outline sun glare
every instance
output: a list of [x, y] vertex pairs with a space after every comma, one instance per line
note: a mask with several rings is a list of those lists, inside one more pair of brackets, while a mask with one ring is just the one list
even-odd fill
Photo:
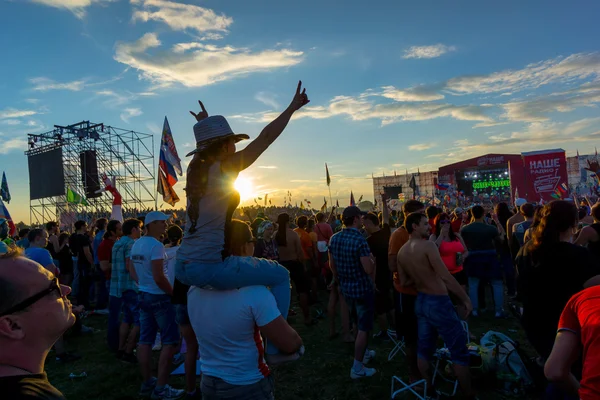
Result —
[[241, 201], [251, 200], [254, 196], [254, 190], [253, 186], [252, 181], [239, 175], [234, 184], [234, 188], [239, 192]]

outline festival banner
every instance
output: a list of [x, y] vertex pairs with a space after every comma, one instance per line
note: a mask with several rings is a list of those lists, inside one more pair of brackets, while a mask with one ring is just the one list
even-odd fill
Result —
[[565, 188], [568, 182], [567, 164], [565, 151], [561, 149], [522, 153], [525, 172], [526, 192], [526, 196], [527, 200], [540, 198], [545, 201], [549, 201], [561, 194], [561, 189]]

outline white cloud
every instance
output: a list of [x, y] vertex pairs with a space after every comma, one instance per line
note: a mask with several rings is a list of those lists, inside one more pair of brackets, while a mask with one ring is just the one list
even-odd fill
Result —
[[7, 119], [0, 121], [0, 123], [1, 123], [5, 125], [17, 125], [21, 124], [21, 121], [17, 119]]
[[140, 108], [125, 108], [121, 114], [120, 117], [124, 122], [129, 123], [129, 119], [133, 117], [136, 117], [142, 115], [143, 113]]
[[279, 167], [272, 165], [267, 165], [265, 166], [258, 166], [258, 168], [263, 169], [276, 169]]
[[38, 113], [37, 112], [32, 110], [20, 110], [12, 108], [7, 108], [3, 110], [0, 110], [0, 119], [12, 119], [17, 118], [34, 115]]
[[29, 99], [25, 99], [26, 102], [32, 104], [38, 104], [40, 100], [39, 99], [31, 98]]
[[420, 85], [407, 89], [398, 89], [393, 86], [387, 86], [383, 87], [383, 92], [381, 96], [397, 101], [429, 101], [440, 100], [444, 98], [444, 94], [438, 93], [442, 86], [438, 85]]
[[182, 54], [174, 51], [161, 53], [153, 56], [147, 52], [162, 45], [155, 33], [148, 33], [134, 43], [119, 43], [116, 47], [115, 60], [140, 70], [142, 78], [149, 80], [159, 86], [167, 86], [178, 83], [188, 87], [198, 87], [233, 78], [242, 75], [296, 65], [302, 61], [303, 52], [285, 49], [271, 50], [265, 50], [253, 52], [248, 49], [227, 46], [221, 47], [199, 43], [187, 47], [194, 50]]
[[517, 92], [527, 89], [535, 88], [552, 83], [567, 83], [586, 78], [600, 76], [600, 52], [580, 53], [571, 55], [567, 57], [560, 57], [530, 64], [519, 70], [508, 70], [485, 75], [457, 77], [449, 80], [445, 88], [458, 94], [489, 93], [508, 91]]
[[433, 145], [435, 144], [427, 143], [420, 143], [422, 144], [417, 144], [411, 145], [407, 148], [412, 151], [422, 151], [430, 149], [435, 146]]
[[279, 105], [277, 101], [275, 100], [277, 96], [275, 94], [268, 92], [260, 91], [262, 92], [259, 92], [255, 95], [255, 99], [268, 106], [275, 110], [279, 109]]
[[61, 83], [56, 82], [48, 78], [43, 77], [30, 78], [30, 83], [34, 84], [32, 90], [37, 91], [61, 90], [80, 91], [85, 87], [85, 81], [81, 80], [77, 80], [69, 82]]
[[156, 134], [156, 135], [161, 134], [161, 129], [158, 124], [157, 124], [153, 122], [148, 122], [146, 125], [146, 126], [151, 133]]
[[446, 53], [451, 52], [456, 50], [456, 46], [448, 46], [441, 44], [435, 44], [437, 45], [423, 46], [413, 46], [406, 50], [403, 59], [425, 59], [436, 58], [441, 56]]
[[83, 18], [86, 13], [86, 8], [90, 6], [94, 3], [100, 4], [104, 3], [108, 3], [116, 0], [29, 0], [32, 2], [44, 5], [67, 10], [71, 12], [78, 18]]
[[27, 150], [27, 143], [26, 139], [17, 137], [11, 137], [10, 139], [4, 140], [0, 140], [0, 154], [7, 154], [14, 150]]
[[210, 9], [190, 4], [184, 4], [171, 1], [161, 0], [130, 0], [134, 7], [139, 6], [139, 8], [135, 8], [132, 18], [133, 22], [139, 20], [146, 22], [150, 20], [158, 21], [167, 24], [172, 30], [193, 30], [199, 33], [210, 31], [217, 31], [226, 32], [228, 27], [233, 23], [233, 19], [223, 14], [219, 15]]

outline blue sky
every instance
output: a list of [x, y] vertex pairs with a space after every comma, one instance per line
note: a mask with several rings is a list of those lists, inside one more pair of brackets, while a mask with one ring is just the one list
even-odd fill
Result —
[[[0, 0], [0, 43], [3, 53], [0, 74], [0, 169], [6, 171], [13, 197], [9, 208], [15, 220], [29, 221], [26, 134], [47, 131], [55, 124], [67, 125], [83, 119], [155, 134], [157, 144], [164, 116], [168, 116], [180, 156], [193, 146], [191, 109], [196, 110], [200, 98], [210, 113], [226, 115], [234, 130], [254, 136], [289, 103], [298, 79], [302, 79], [312, 102], [293, 119], [281, 138], [242, 176], [252, 185], [252, 195], [268, 194], [277, 202], [283, 202], [284, 193], [290, 189], [296, 199], [310, 198], [315, 206], [326, 192], [323, 163], [329, 162], [333, 196], [346, 203], [350, 191], [372, 199], [371, 175], [416, 169], [425, 170], [486, 153], [512, 152], [562, 147], [570, 154], [591, 152], [600, 137], [600, 61], [599, 2], [513, 1], [494, 3], [475, 1], [446, 2], [430, 1], [306, 1], [302, 2], [187, 0]], [[175, 189], [183, 197], [181, 182]]]

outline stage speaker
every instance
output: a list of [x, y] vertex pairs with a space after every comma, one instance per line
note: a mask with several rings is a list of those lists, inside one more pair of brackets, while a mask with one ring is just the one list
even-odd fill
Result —
[[95, 193], [101, 188], [98, 173], [96, 151], [92, 150], [87, 150], [80, 153], [80, 162], [82, 174], [82, 180], [86, 198], [94, 198], [101, 197], [103, 193]]

